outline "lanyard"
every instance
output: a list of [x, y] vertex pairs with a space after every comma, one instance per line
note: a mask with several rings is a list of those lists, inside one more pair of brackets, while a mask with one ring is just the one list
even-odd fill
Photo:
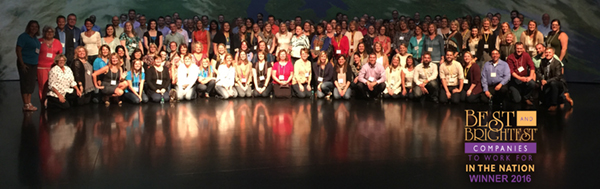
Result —
[[464, 68], [464, 75], [467, 75], [469, 73], [470, 69], [470, 68], [472, 64], [470, 64]]
[[488, 43], [489, 35], [491, 34], [484, 34], [484, 37], [485, 43]]

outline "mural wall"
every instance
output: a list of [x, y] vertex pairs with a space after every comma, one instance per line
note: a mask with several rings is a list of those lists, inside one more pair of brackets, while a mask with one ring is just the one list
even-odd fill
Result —
[[0, 80], [17, 80], [15, 47], [17, 36], [25, 30], [26, 23], [31, 19], [40, 21], [41, 28], [45, 25], [56, 26], [55, 19], [59, 14], [66, 15], [74, 12], [78, 17], [77, 26], [81, 27], [85, 18], [91, 15], [97, 15], [97, 25], [104, 26], [109, 23], [112, 16], [126, 13], [128, 9], [133, 8], [151, 18], [178, 12], [184, 19], [196, 15], [207, 15], [212, 19], [223, 13], [228, 21], [237, 16], [248, 16], [255, 18], [257, 13], [261, 11], [264, 15], [273, 14], [278, 18], [293, 19], [297, 14], [306, 19], [332, 19], [337, 12], [342, 12], [352, 17], [361, 15], [365, 13], [381, 18], [391, 18], [391, 10], [398, 10], [401, 15], [413, 15], [416, 10], [422, 15], [446, 15], [451, 18], [467, 15], [484, 15], [489, 12], [503, 14], [502, 21], [508, 21], [510, 10], [516, 9], [526, 16], [526, 21], [533, 19], [540, 23], [542, 13], [548, 13], [552, 19], [560, 19], [564, 30], [570, 37], [568, 49], [569, 57], [569, 62], [566, 66], [566, 77], [569, 82], [587, 82], [600, 83], [600, 55], [597, 45], [600, 41], [600, 1], [590, 1], [580, 0], [572, 1], [560, 0], [514, 1], [446, 0], [442, 1], [426, 0], [296, 0], [292, 1], [282, 0], [132, 0], [125, 1], [115, 0], [90, 1], [86, 0], [57, 0], [35, 1], [30, 0], [16, 1], [2, 0], [0, 11], [0, 31], [2, 31], [0, 47]]

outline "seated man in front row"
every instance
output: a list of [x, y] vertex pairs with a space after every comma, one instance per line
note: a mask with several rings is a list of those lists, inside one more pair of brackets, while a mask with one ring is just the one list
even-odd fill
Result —
[[483, 89], [486, 98], [483, 101], [487, 101], [493, 98], [493, 102], [503, 102], [508, 91], [508, 87], [506, 85], [509, 81], [511, 77], [511, 74], [509, 66], [505, 61], [500, 60], [500, 54], [498, 50], [492, 50], [492, 60], [485, 63], [485, 64], [481, 73], [481, 80]]
[[463, 89], [463, 85], [464, 77], [463, 68], [460, 63], [454, 60], [454, 50], [446, 50], [445, 62], [440, 64], [439, 74], [442, 85], [442, 90], [440, 90], [439, 98], [441, 103], [446, 103], [449, 101], [457, 105], [460, 101], [460, 94]]
[[537, 76], [541, 84], [542, 92], [540, 100], [549, 107], [548, 111], [556, 111], [558, 105], [563, 103], [563, 100], [561, 96], [565, 89], [566, 83], [563, 76], [562, 71], [562, 67], [561, 63], [558, 59], [554, 57], [554, 48], [548, 47], [544, 53], [545, 59], [542, 59], [539, 69], [537, 69]]
[[508, 56], [507, 61], [509, 65], [511, 72], [512, 79], [509, 83], [509, 90], [511, 91], [512, 97], [513, 102], [520, 103], [523, 97], [528, 105], [533, 105], [532, 100], [532, 93], [536, 87], [536, 77], [534, 64], [529, 54], [525, 50], [524, 46], [522, 42], [517, 42], [515, 46], [516, 47], [516, 51]]
[[386, 81], [385, 70], [382, 64], [376, 64], [377, 59], [376, 54], [370, 54], [368, 60], [368, 64], [363, 65], [359, 73], [358, 82], [359, 93], [362, 97], [367, 98], [376, 98], [385, 90], [386, 86], [385, 81]]
[[[431, 97], [432, 100], [436, 103], [438, 103], [439, 85], [437, 78], [438, 76], [438, 69], [437, 64], [431, 62], [432, 60], [430, 52], [424, 52], [422, 56], [422, 64], [417, 65], [415, 69], [414, 68], [413, 80], [417, 86], [413, 90], [415, 98], [420, 98], [420, 102], [424, 102], [427, 96]], [[427, 94], [426, 96], [423, 94]]]

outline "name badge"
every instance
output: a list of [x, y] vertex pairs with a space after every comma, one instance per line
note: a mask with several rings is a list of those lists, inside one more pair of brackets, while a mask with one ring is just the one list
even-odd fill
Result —
[[433, 51], [433, 48], [432, 47], [428, 47], [428, 51], [431, 52]]
[[73, 42], [76, 43], [76, 39], [74, 38], [73, 37]]
[[404, 38], [405, 37], [401, 36], [400, 35], [399, 40], [404, 40]]
[[322, 82], [323, 81], [323, 77], [318, 77], [318, 82]]
[[496, 72], [492, 72], [490, 76], [493, 78], [495, 78], [497, 76]]
[[476, 53], [476, 51], [472, 50], [474, 51], [470, 51], [471, 55], [473, 55], [473, 57]]
[[341, 50], [336, 50], [336, 54], [341, 54]]
[[524, 68], [522, 66], [518, 68], [518, 72], [523, 72], [524, 70]]
[[368, 81], [373, 82], [374, 81], [374, 77], [370, 77], [369, 76]]
[[162, 85], [162, 81], [163, 83], [162, 79], [157, 79], [156, 82], [157, 85]]
[[315, 47], [316, 52], [317, 51], [320, 51], [320, 47], [316, 46], [318, 47]]
[[309, 78], [307, 77], [309, 77], [309, 73], [305, 73], [305, 77]]
[[92, 72], [88, 70], [87, 73], [87, 75], [91, 75], [92, 73]]
[[419, 49], [418, 45], [417, 47], [416, 45], [414, 48], [415, 51], [418, 51]]
[[35, 52], [37, 53], [35, 54], [39, 54], [40, 50], [39, 48], [36, 48]]
[[131, 47], [136, 48], [137, 46], [137, 44], [133, 43], [132, 42]]
[[270, 45], [267, 45], [267, 49], [270, 49]]
[[247, 81], [247, 79], [246, 78], [242, 78], [241, 81], [242, 83], [246, 83]]
[[51, 53], [47, 53], [46, 57], [48, 58], [52, 58], [53, 54]]
[[260, 76], [259, 79], [260, 81], [264, 81], [265, 80], [265, 76]]
[[489, 45], [488, 44], [484, 44], [484, 49], [488, 49], [489, 47]]
[[340, 84], [344, 84], [344, 79], [338, 79], [338, 83]]
[[111, 83], [109, 83], [113, 86], [116, 85], [117, 81], [116, 83], [116, 80], [111, 80]]
[[64, 47], [65, 49], [65, 43], [61, 43], [63, 49]]
[[529, 51], [533, 52], [537, 50], [533, 47], [529, 47]]
[[226, 48], [229, 49], [230, 49], [230, 45], [226, 45]]
[[135, 92], [139, 92], [139, 87], [132, 87]]
[[284, 75], [279, 75], [279, 80], [282, 81], [284, 80]]
[[257, 51], [257, 46], [256, 45], [253, 47], [255, 51], [256, 49]]
[[469, 82], [469, 80], [468, 79], [464, 79], [463, 82], [464, 84], [468, 84]]
[[412, 87], [412, 82], [409, 82], [405, 83], [405, 86], [408, 87]]
[[192, 39], [188, 39], [188, 43], [192, 43]]

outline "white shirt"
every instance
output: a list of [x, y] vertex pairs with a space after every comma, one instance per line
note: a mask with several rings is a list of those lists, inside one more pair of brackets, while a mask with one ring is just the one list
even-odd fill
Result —
[[197, 81], [199, 73], [199, 67], [195, 64], [192, 63], [189, 67], [189, 68], [185, 66], [186, 65], [182, 63], [178, 68], [178, 79], [177, 83], [178, 87], [182, 88], [183, 86], [187, 84], [189, 88], [193, 84]]
[[232, 66], [228, 68], [227, 65], [223, 64], [221, 64], [218, 69], [218, 74], [219, 72], [217, 79], [216, 86], [229, 87], [230, 87], [234, 86], [236, 73], [235, 72], [235, 68], [236, 67]]
[[430, 62], [428, 68], [424, 68], [424, 64], [422, 63], [415, 67], [414, 72], [414, 80], [413, 78], [414, 83], [418, 85], [422, 84], [425, 80], [430, 81], [437, 79], [438, 71], [437, 64]]
[[440, 77], [440, 79], [447, 79], [448, 84], [446, 85], [451, 86], [458, 86], [459, 84], [459, 80], [464, 80], [464, 78], [463, 67], [457, 61], [453, 60], [450, 66], [446, 63], [441, 64], [440, 67], [439, 73]]
[[52, 67], [49, 73], [48, 82], [49, 89], [50, 89], [47, 95], [50, 96], [58, 98], [58, 95], [54, 93], [53, 89], [56, 89], [63, 97], [68, 93], [72, 93], [74, 89], [71, 87], [74, 87], [78, 84], [74, 81], [74, 77], [72, 71], [68, 66], [64, 66], [64, 72], [59, 66], [55, 66], [53, 67]]

